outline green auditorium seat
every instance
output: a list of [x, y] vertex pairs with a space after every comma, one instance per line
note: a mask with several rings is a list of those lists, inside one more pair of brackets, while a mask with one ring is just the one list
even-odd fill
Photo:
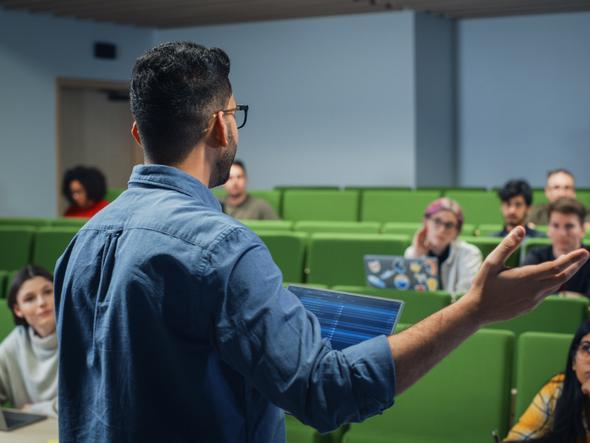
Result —
[[[503, 238], [491, 237], [461, 236], [461, 239], [465, 241], [478, 247], [482, 253], [484, 259], [499, 245]], [[514, 267], [518, 266], [520, 262], [521, 257], [521, 253], [520, 249], [513, 253], [510, 257], [507, 262], [507, 266]]]
[[305, 220], [348, 221], [358, 221], [359, 195], [359, 191], [319, 190], [285, 190], [283, 196], [283, 219], [290, 220], [296, 221]]
[[78, 231], [78, 228], [68, 227], [56, 227], [52, 228], [41, 228], [36, 232], [34, 241], [32, 261], [35, 264], [43, 267], [53, 273], [57, 259], [61, 256], [71, 240]]
[[268, 248], [275, 262], [281, 270], [283, 274], [283, 280], [295, 283], [303, 281], [303, 272], [307, 235], [302, 233], [273, 231], [258, 231], [258, 235]]
[[334, 286], [332, 289], [340, 291], [393, 299], [402, 300], [405, 304], [399, 321], [405, 324], [414, 324], [434, 313], [451, 304], [451, 295], [443, 291], [428, 292], [404, 291], [389, 289], [381, 289], [358, 286]]
[[[0, 270], [0, 299], [2, 299], [6, 298], [7, 292], [7, 287], [8, 283], [7, 282], [8, 276], [8, 272], [6, 271]], [[0, 300], [0, 304], [1, 303], [3, 302]]]
[[361, 424], [352, 424], [344, 439], [344, 443], [486, 443], [492, 441], [491, 432], [497, 429], [502, 436], [507, 432], [508, 426], [514, 335], [507, 331], [496, 331], [482, 330], [470, 338], [415, 384], [397, 398], [394, 406]]
[[292, 231], [294, 223], [292, 221], [282, 220], [240, 220], [240, 222], [247, 226], [255, 232], [264, 231]]
[[365, 285], [364, 255], [403, 255], [404, 251], [410, 244], [411, 239], [408, 235], [378, 234], [336, 234], [319, 233], [311, 235], [307, 258], [307, 282], [326, 284], [330, 286], [339, 285]]
[[224, 199], [227, 193], [226, 192], [224, 187], [222, 186], [218, 186], [218, 187], [211, 189], [211, 191], [216, 198], [221, 201], [222, 200]]
[[540, 205], [547, 204], [548, 200], [545, 194], [545, 190], [542, 188], [536, 188], [534, 189], [533, 190], [533, 200], [532, 204], [535, 205]]
[[422, 221], [425, 209], [432, 201], [440, 197], [440, 192], [436, 191], [418, 191], [392, 190], [390, 191], [366, 191], [362, 193], [361, 204], [361, 221], [375, 221], [384, 223], [391, 222], [401, 222], [418, 223]]
[[5, 339], [15, 327], [14, 321], [11, 310], [10, 310], [5, 299], [1, 299], [0, 302], [0, 342]]
[[13, 227], [18, 226], [28, 226], [37, 227], [50, 226], [50, 219], [45, 218], [25, 217], [0, 217], [0, 226], [9, 226]]
[[517, 336], [525, 332], [531, 331], [557, 333], [574, 333], [581, 322], [587, 317], [589, 302], [587, 298], [565, 298], [557, 296], [549, 296], [538, 306], [533, 311], [508, 321], [501, 322], [488, 326], [488, 328], [501, 329], [513, 331]]
[[71, 227], [80, 228], [90, 219], [86, 218], [68, 217], [69, 218], [63, 217], [65, 218], [60, 218], [51, 220], [50, 223], [52, 227]]
[[566, 364], [569, 347], [574, 334], [559, 334], [535, 332], [527, 332], [519, 337], [517, 343], [515, 381], [514, 385], [516, 389], [515, 420], [517, 420], [528, 407], [539, 390], [553, 375], [564, 371]]
[[314, 233], [369, 233], [376, 234], [380, 232], [381, 224], [377, 222], [350, 222], [346, 221], [342, 222], [332, 221], [297, 221], [294, 226], [294, 230], [298, 232], [304, 232], [309, 234]]
[[31, 226], [0, 226], [0, 269], [7, 270], [18, 270], [30, 262], [33, 240], [36, 228]]
[[576, 199], [582, 203], [586, 208], [590, 208], [590, 189], [577, 189], [576, 194]]
[[539, 247], [543, 247], [551, 245], [551, 240], [547, 238], [533, 238], [529, 239], [525, 239], [525, 241], [522, 247], [523, 249], [523, 260], [527, 255], [528, 253], [531, 249]]
[[502, 221], [500, 206], [500, 200], [494, 191], [461, 191], [457, 190], [451, 191], [445, 194], [449, 198], [458, 202], [461, 206], [464, 213], [464, 217], [466, 222], [474, 224], [498, 223]]
[[125, 188], [109, 188], [105, 197], [105, 200], [111, 202], [114, 200], [122, 193], [127, 189]]
[[476, 236], [489, 237], [498, 232], [503, 230], [503, 225], [499, 223], [495, 224], [481, 224], [476, 228], [475, 233]]
[[273, 208], [277, 215], [281, 215], [281, 191], [275, 190], [252, 190], [247, 192], [253, 197], [259, 198], [266, 201], [269, 205]]
[[423, 226], [423, 222], [387, 222], [382, 225], [381, 232], [385, 234], [389, 234], [408, 235], [413, 237], [419, 229]]

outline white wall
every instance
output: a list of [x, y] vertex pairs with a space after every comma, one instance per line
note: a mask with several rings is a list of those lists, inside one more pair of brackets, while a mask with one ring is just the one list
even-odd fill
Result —
[[248, 165], [251, 188], [268, 188], [279, 184], [368, 185], [415, 185], [414, 78], [413, 12], [402, 12], [279, 21], [155, 31], [157, 41], [189, 40], [226, 49], [232, 61], [231, 79], [238, 101], [250, 105], [248, 123], [240, 132], [238, 155]]
[[498, 185], [510, 178], [525, 177], [535, 186], [543, 186], [547, 169], [562, 167], [570, 169], [576, 175], [579, 186], [590, 187], [590, 46], [590, 13], [465, 20], [459, 23], [459, 61], [458, 68], [459, 102], [460, 184], [468, 186], [487, 185]]
[[[9, 11], [0, 8], [0, 215], [56, 216], [57, 186], [60, 178], [56, 177], [56, 77], [62, 77], [128, 81], [135, 58], [153, 44], [153, 30], [143, 29]], [[114, 61], [100, 61], [93, 58], [93, 41], [108, 41], [116, 44], [118, 48], [118, 59]]]

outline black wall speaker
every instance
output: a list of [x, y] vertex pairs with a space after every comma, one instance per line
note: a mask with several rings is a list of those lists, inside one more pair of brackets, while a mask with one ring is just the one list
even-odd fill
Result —
[[117, 53], [117, 49], [115, 44], [104, 42], [94, 42], [94, 57], [100, 59], [108, 59], [112, 60], [116, 59]]

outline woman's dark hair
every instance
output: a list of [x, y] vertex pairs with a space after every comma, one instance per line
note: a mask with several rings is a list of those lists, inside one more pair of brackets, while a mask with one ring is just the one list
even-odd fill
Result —
[[34, 265], [27, 265], [16, 273], [12, 281], [9, 292], [8, 291], [7, 302], [8, 306], [13, 316], [14, 321], [16, 325], [28, 326], [26, 320], [17, 316], [14, 311], [14, 307], [17, 303], [17, 296], [19, 291], [24, 283], [29, 280], [36, 277], [42, 277], [53, 283], [53, 277], [51, 273], [44, 268]]
[[562, 393], [557, 401], [556, 408], [554, 414], [554, 421], [553, 428], [550, 434], [541, 438], [530, 440], [530, 442], [543, 443], [586, 443], [586, 433], [583, 423], [583, 418], [587, 404], [587, 400], [582, 391], [580, 383], [573, 368], [573, 364], [581, 342], [584, 336], [590, 333], [590, 321], [585, 321], [578, 329], [571, 343], [568, 354], [565, 371], [564, 372], [565, 376]]
[[210, 49], [191, 42], [173, 42], [160, 45], [150, 50], [138, 59], [133, 69], [130, 87], [130, 96], [131, 110], [137, 124], [142, 145], [148, 158], [154, 163], [173, 165], [183, 161], [194, 146], [201, 139], [214, 113], [224, 109], [232, 93], [229, 80], [230, 62], [228, 55], [222, 50], [217, 48]]
[[103, 200], [107, 191], [107, 186], [105, 176], [101, 171], [93, 167], [77, 166], [66, 171], [64, 175], [62, 187], [62, 192], [64, 196], [71, 204], [75, 204], [71, 194], [70, 187], [71, 182], [75, 180], [79, 181], [86, 191], [88, 199], [96, 203]]

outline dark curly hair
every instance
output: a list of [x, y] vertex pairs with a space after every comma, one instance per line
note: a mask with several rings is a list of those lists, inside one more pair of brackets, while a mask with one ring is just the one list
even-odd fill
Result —
[[522, 179], [517, 179], [515, 180], [510, 180], [504, 184], [503, 188], [498, 191], [498, 196], [502, 202], [507, 202], [511, 199], [518, 196], [522, 195], [524, 199], [527, 206], [531, 206], [533, 199], [533, 195], [532, 190], [528, 182]]
[[192, 42], [173, 42], [160, 45], [150, 50], [138, 59], [133, 69], [130, 87], [130, 98], [131, 110], [137, 124], [142, 145], [149, 160], [154, 163], [173, 165], [184, 160], [192, 148], [201, 138], [215, 112], [224, 108], [232, 93], [231, 85], [229, 80], [230, 62], [228, 55], [222, 50], [217, 48], [210, 49]]
[[16, 325], [29, 326], [25, 319], [17, 316], [14, 311], [14, 307], [17, 303], [17, 295], [22, 286], [26, 281], [39, 276], [44, 278], [53, 283], [53, 277], [51, 273], [42, 267], [34, 265], [27, 265], [16, 273], [12, 281], [7, 298], [7, 304], [9, 309], [13, 316], [14, 321]]
[[101, 171], [93, 167], [77, 166], [66, 171], [64, 175], [62, 187], [62, 192], [65, 198], [73, 205], [75, 205], [70, 189], [70, 183], [75, 180], [78, 180], [82, 185], [86, 191], [88, 199], [93, 201], [98, 202], [104, 199], [106, 195], [107, 189], [106, 179], [104, 175]]

